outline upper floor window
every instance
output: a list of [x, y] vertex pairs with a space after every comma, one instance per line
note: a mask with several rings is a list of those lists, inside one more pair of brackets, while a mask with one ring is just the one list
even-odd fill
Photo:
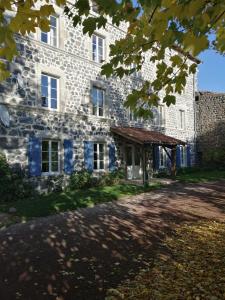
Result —
[[58, 22], [57, 17], [53, 16], [50, 16], [50, 31], [48, 32], [41, 32], [41, 41], [55, 47], [57, 47], [58, 43]]
[[164, 126], [165, 124], [165, 106], [163, 105], [159, 105], [157, 109], [154, 113], [154, 124], [158, 126]]
[[58, 79], [54, 77], [44, 74], [42, 74], [41, 77], [41, 91], [42, 103], [42, 107], [44, 107], [52, 109], [57, 109], [58, 105]]
[[92, 11], [96, 13], [99, 13], [99, 9], [98, 5], [95, 1], [91, 1], [92, 7]]
[[181, 129], [185, 129], [185, 111], [183, 110], [179, 110], [179, 128]]
[[50, 174], [53, 173], [58, 173], [60, 170], [59, 147], [59, 143], [58, 141], [44, 140], [42, 142], [42, 163], [41, 165], [42, 169], [42, 173]]
[[102, 143], [94, 143], [94, 170], [104, 170], [104, 164], [105, 166], [104, 157], [104, 144]]
[[94, 86], [92, 90], [92, 99], [93, 111], [93, 115], [99, 116], [103, 116], [104, 114], [104, 109], [105, 95], [105, 91], [102, 89]]
[[129, 107], [127, 111], [129, 121], [134, 122], [140, 122], [141, 120], [141, 118], [137, 117], [137, 115], [133, 112], [135, 111], [132, 111]]
[[93, 61], [97, 62], [98, 63], [102, 63], [105, 59], [105, 40], [104, 38], [94, 34], [92, 37], [92, 57]]

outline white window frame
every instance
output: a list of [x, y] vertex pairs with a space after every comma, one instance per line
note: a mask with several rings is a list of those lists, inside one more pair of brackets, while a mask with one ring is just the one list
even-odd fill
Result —
[[134, 111], [133, 111], [129, 108], [128, 107], [127, 112], [128, 120], [131, 122], [142, 122], [142, 118], [139, 117], [134, 115]]
[[184, 130], [186, 126], [185, 121], [186, 117], [185, 114], [185, 110], [183, 109], [179, 109], [179, 129]]
[[[59, 109], [59, 78], [56, 77], [43, 72], [41, 74], [41, 107], [47, 109], [55, 111], [58, 111]], [[48, 79], [48, 96], [47, 100], [48, 102], [48, 106], [46, 106], [42, 105], [42, 76], [46, 76]], [[51, 79], [55, 79], [56, 81], [56, 90], [57, 102], [57, 106], [56, 108], [52, 108], [51, 105]]]
[[[92, 88], [92, 93], [91, 97], [92, 101], [92, 115], [95, 116], [99, 117], [101, 118], [105, 116], [105, 90], [99, 87], [94, 85]], [[96, 114], [94, 114], [94, 108], [93, 93], [94, 89], [98, 90], [97, 91], [97, 96], [100, 91], [103, 93], [103, 101], [102, 112], [102, 116], [100, 115], [99, 114], [100, 105], [99, 107], [98, 95], [97, 98], [97, 103], [96, 110]]]
[[180, 163], [181, 167], [186, 167], [187, 165], [187, 154], [186, 147], [181, 145], [180, 148]]
[[[41, 30], [40, 40], [42, 40], [40, 41], [53, 47], [54, 47], [58, 48], [59, 44], [59, 21], [57, 16], [53, 15], [51, 15], [50, 18], [51, 21], [51, 18], [55, 18], [56, 22], [56, 27], [54, 27], [56, 30], [56, 44], [54, 44], [53, 30], [53, 26], [52, 26], [50, 22], [50, 31], [46, 32], [42, 32]], [[43, 41], [42, 38], [42, 33], [47, 35], [47, 42]]]
[[161, 126], [165, 126], [165, 106], [163, 105], [159, 105], [158, 111], [159, 113], [159, 125]]
[[[159, 168], [163, 169], [166, 168], [166, 159], [167, 155], [164, 148], [161, 146], [159, 146]], [[162, 164], [162, 159], [160, 158], [163, 158], [163, 162]]]
[[99, 14], [98, 6], [95, 1], [92, 0], [91, 3], [91, 8], [92, 12], [96, 13], [94, 14]]
[[154, 119], [154, 125], [162, 127], [165, 126], [166, 122], [166, 118], [165, 105], [161, 105], [161, 104], [155, 109], [157, 109], [156, 113], [157, 115], [157, 119], [155, 116]]
[[[105, 37], [102, 36], [97, 34], [93, 34], [91, 39], [92, 53], [92, 61], [97, 62], [95, 63], [100, 63], [100, 64], [104, 62], [106, 58], [104, 57], [106, 56], [105, 53]], [[102, 39], [102, 58], [100, 61], [99, 52], [99, 39]], [[94, 54], [93, 47], [94, 37], [96, 37], [96, 54], [94, 58]]]
[[[53, 140], [43, 139], [41, 143], [41, 169], [42, 171], [42, 166], [43, 162], [42, 157], [43, 149], [42, 151], [43, 143], [44, 142], [48, 142], [48, 161], [45, 162], [48, 163], [48, 167], [49, 171], [47, 172], [42, 172], [42, 175], [52, 175], [59, 174], [60, 172], [60, 142], [57, 140]], [[56, 171], [52, 171], [52, 144], [53, 142], [58, 143], [58, 170]]]
[[[105, 159], [105, 143], [101, 142], [95, 142], [94, 141], [93, 146], [95, 150], [95, 145], [97, 145], [97, 151], [93, 150], [94, 151], [93, 160], [93, 170], [96, 171], [104, 171], [105, 169], [106, 162]], [[100, 146], [98, 145], [103, 145], [103, 160], [100, 160], [99, 158], [100, 154], [99, 150]], [[104, 167], [103, 165], [103, 169], [101, 168], [100, 167], [100, 162], [103, 161]], [[94, 156], [96, 152], [97, 154], [97, 160], [94, 159]], [[97, 163], [97, 168], [94, 167], [95, 163], [96, 161]]]

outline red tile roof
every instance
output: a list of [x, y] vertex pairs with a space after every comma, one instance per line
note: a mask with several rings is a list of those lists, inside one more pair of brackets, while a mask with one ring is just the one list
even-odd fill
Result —
[[147, 130], [148, 129], [129, 127], [111, 127], [111, 132], [112, 132], [128, 140], [141, 144], [153, 144], [169, 146], [179, 145], [183, 145], [186, 143], [185, 142], [163, 134], [159, 132]]

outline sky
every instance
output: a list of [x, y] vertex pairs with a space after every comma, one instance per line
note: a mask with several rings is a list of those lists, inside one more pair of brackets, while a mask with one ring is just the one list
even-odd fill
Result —
[[198, 81], [198, 88], [201, 92], [202, 91], [225, 92], [225, 56], [216, 53], [216, 52], [212, 50], [208, 50], [204, 52], [199, 56], [199, 57], [202, 62], [199, 66]]

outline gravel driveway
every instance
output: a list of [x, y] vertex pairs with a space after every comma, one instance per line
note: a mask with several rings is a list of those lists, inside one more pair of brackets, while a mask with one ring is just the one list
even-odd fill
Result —
[[136, 196], [127, 197], [120, 201], [101, 205], [94, 207], [40, 219], [24, 224], [13, 225], [7, 229], [0, 231], [0, 300], [13, 300], [17, 299], [28, 300], [56, 299], [61, 300], [99, 300], [104, 299], [106, 290], [117, 285], [127, 277], [131, 278], [137, 274], [138, 270], [148, 265], [156, 252], [165, 251], [162, 242], [167, 234], [171, 234], [174, 224], [206, 218], [225, 221], [225, 181], [205, 184], [176, 184], [154, 191]]

